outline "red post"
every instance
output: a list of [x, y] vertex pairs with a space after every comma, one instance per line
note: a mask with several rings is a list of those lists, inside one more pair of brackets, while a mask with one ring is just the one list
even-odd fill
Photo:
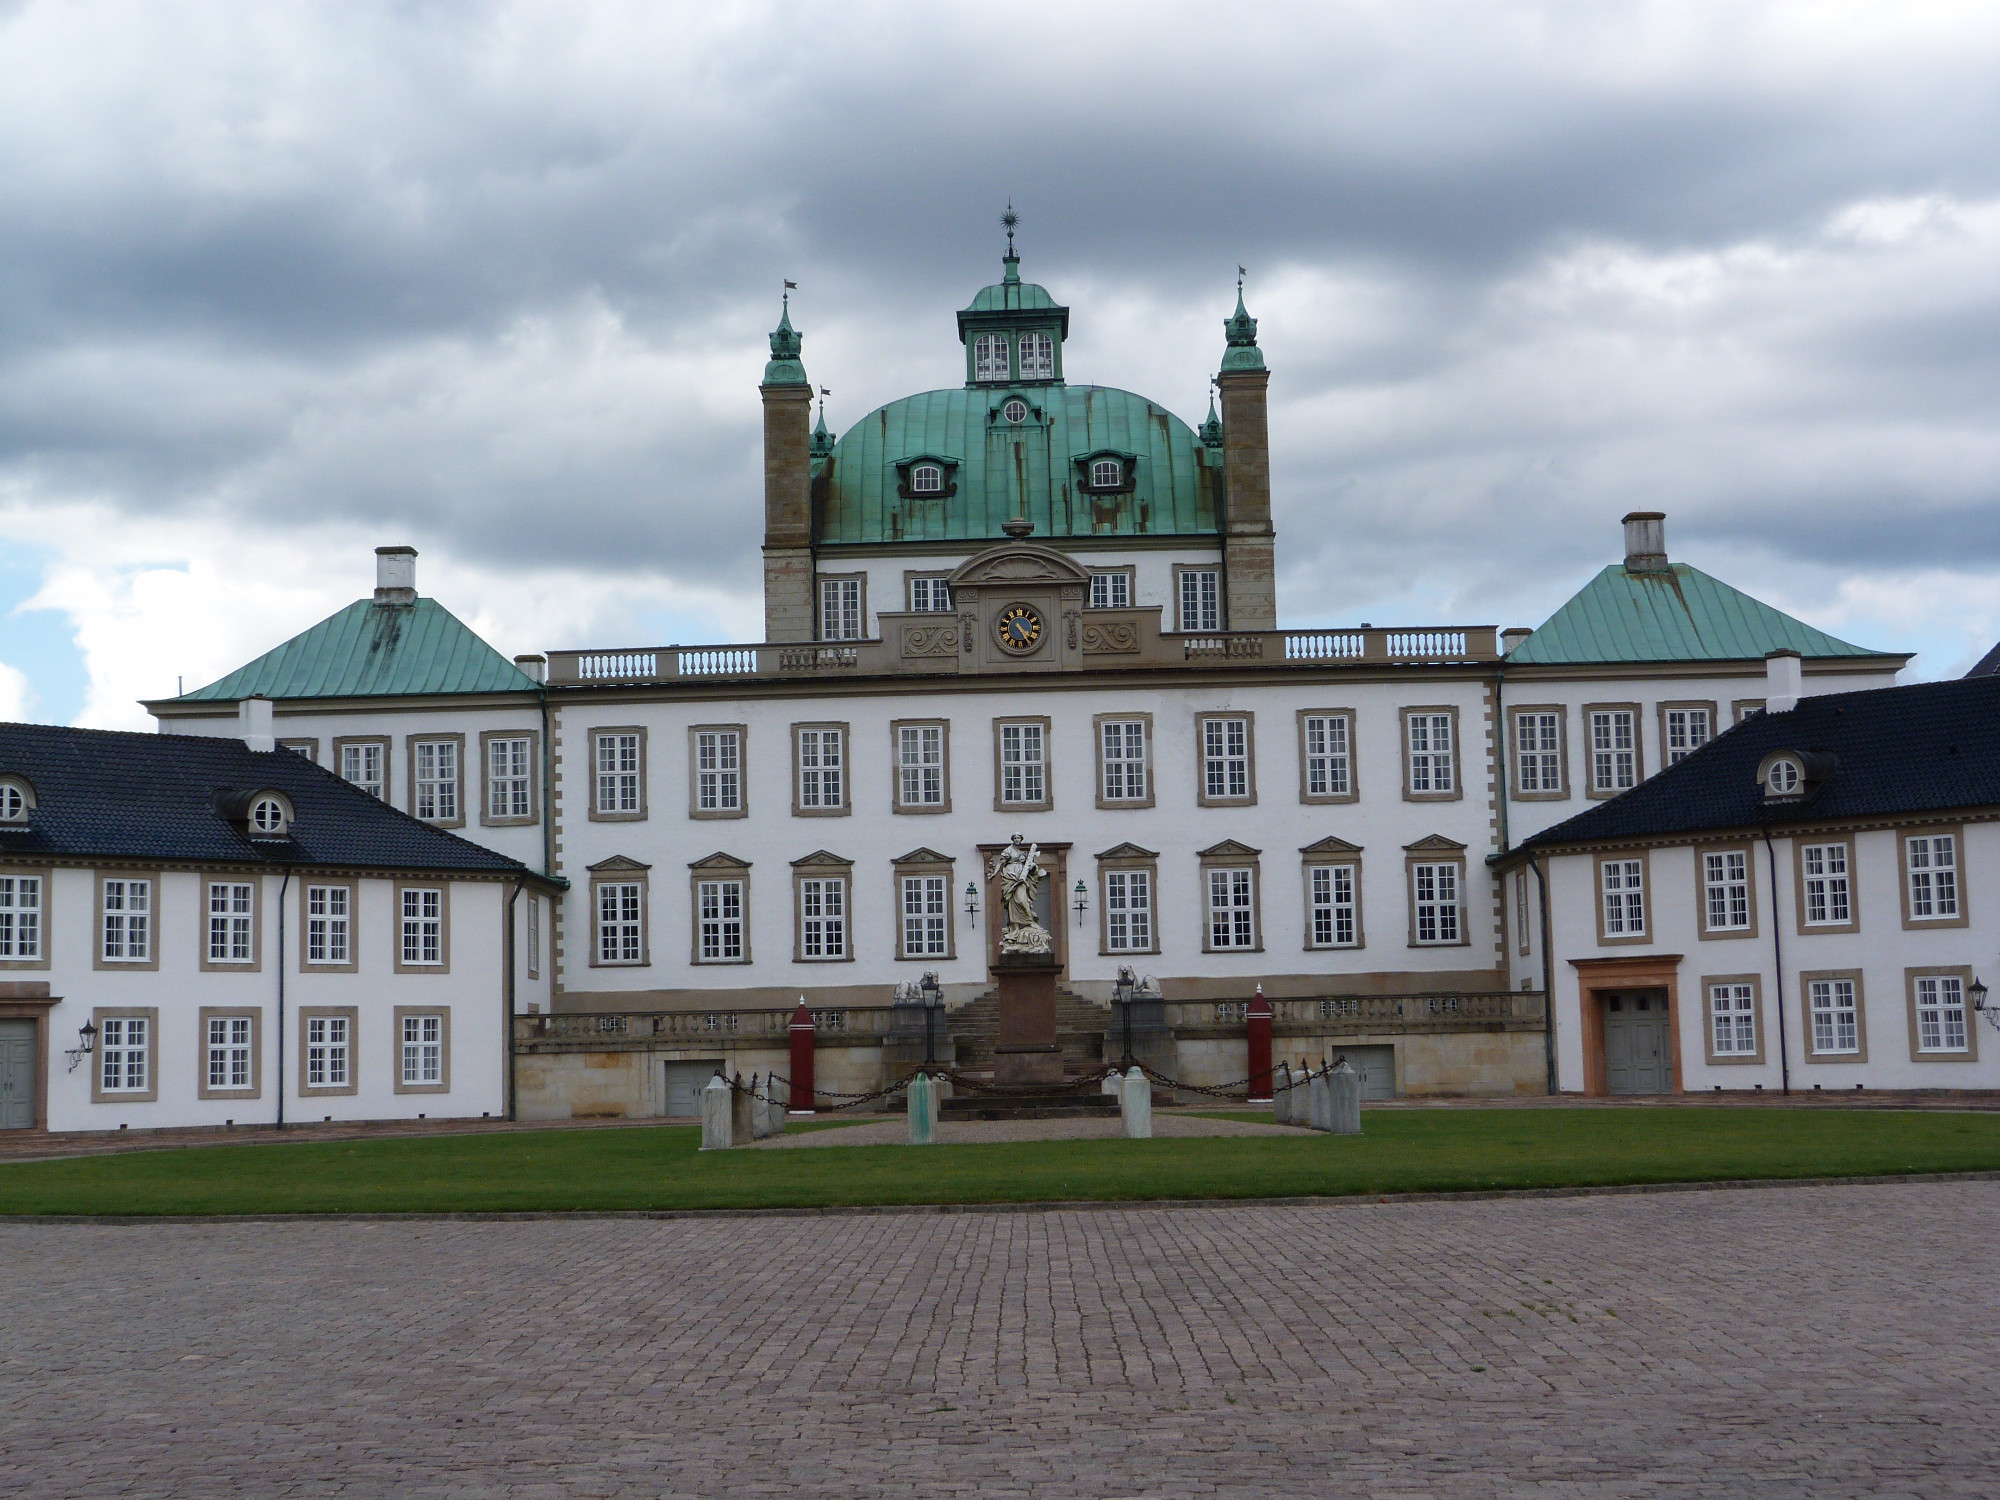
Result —
[[1272, 1101], [1272, 1010], [1259, 984], [1247, 1012], [1249, 1094], [1251, 1103], [1268, 1103]]
[[788, 1114], [811, 1114], [814, 1110], [815, 1024], [802, 996], [789, 1024], [790, 1062], [790, 1096]]

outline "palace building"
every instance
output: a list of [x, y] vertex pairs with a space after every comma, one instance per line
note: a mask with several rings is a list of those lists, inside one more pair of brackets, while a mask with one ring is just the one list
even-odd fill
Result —
[[1039, 847], [1072, 1057], [1097, 1055], [1123, 968], [1158, 978], [1181, 1078], [1220, 1084], [1243, 1076], [1243, 1009], [1259, 990], [1273, 1005], [1280, 1058], [1346, 1052], [1378, 1093], [1536, 1094], [1601, 1075], [1551, 1063], [1548, 992], [1578, 993], [1566, 965], [1522, 962], [1524, 935], [1543, 923], [1531, 867], [1500, 859], [1558, 823], [1643, 785], [1761, 709], [1775, 652], [1809, 694], [1889, 687], [1908, 657], [1841, 642], [1669, 557], [1660, 515], [1627, 516], [1624, 552], [1536, 631], [1471, 624], [1283, 628], [1276, 614], [1266, 365], [1241, 295], [1224, 325], [1214, 404], [1196, 426], [1143, 395], [1074, 381], [1064, 355], [1071, 310], [1021, 275], [1011, 238], [1001, 277], [956, 313], [964, 383], [891, 401], [836, 434], [814, 413], [801, 336], [784, 307], [763, 372], [765, 639], [756, 642], [554, 650], [508, 663], [416, 587], [412, 549], [380, 548], [377, 593], [205, 689], [147, 705], [174, 734], [237, 735], [242, 700], [271, 698], [278, 741], [416, 819], [456, 832], [548, 877], [521, 914], [549, 976], [514, 1021], [523, 1114], [684, 1113], [688, 1088], [714, 1069], [782, 1068], [786, 1024], [801, 999], [817, 1021], [825, 1086], [859, 1091], [899, 1064], [895, 987], [934, 972], [957, 1061], [976, 1069], [990, 1048], [990, 969], [1000, 929], [985, 863], [1017, 831]]

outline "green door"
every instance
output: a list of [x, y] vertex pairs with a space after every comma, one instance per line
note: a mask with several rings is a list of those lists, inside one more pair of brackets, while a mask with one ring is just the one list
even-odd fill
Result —
[[31, 1129], [36, 1121], [36, 1022], [25, 1019], [0, 1019], [0, 1129]]
[[1662, 990], [1609, 993], [1604, 998], [1604, 1039], [1607, 1091], [1614, 1095], [1648, 1095], [1669, 1093], [1671, 1089], [1671, 1057], [1666, 996]]

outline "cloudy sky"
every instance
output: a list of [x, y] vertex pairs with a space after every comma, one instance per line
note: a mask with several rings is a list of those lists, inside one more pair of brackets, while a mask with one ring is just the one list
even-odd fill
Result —
[[2000, 8], [1914, 5], [1599, 4], [995, 5], [141, 4], [0, 2], [0, 716], [145, 728], [134, 700], [204, 683], [369, 590], [376, 544], [418, 545], [421, 584], [505, 650], [756, 638], [760, 511], [758, 382], [782, 278], [837, 430], [894, 396], [963, 379], [951, 312], [998, 272], [1000, 208], [1021, 210], [1024, 271], [1073, 307], [1070, 377], [1136, 389], [1198, 421], [1241, 261], [1270, 367], [1282, 623], [1536, 623], [1619, 550], [1618, 517], [1634, 507], [1667, 511], [1671, 552], [1841, 636], [1918, 653], [1915, 676], [1960, 673], [2000, 631]]

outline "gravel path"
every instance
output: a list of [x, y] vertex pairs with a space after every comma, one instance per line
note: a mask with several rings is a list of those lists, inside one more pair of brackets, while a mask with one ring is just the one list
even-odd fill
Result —
[[[1116, 1117], [1001, 1121], [940, 1121], [938, 1132], [939, 1144], [964, 1144], [1069, 1139], [1121, 1139], [1123, 1123]], [[906, 1143], [908, 1136], [907, 1117], [899, 1115], [859, 1125], [787, 1134], [754, 1143], [754, 1149], [784, 1149], [806, 1147], [863, 1146]], [[1287, 1135], [1304, 1134], [1297, 1128], [1155, 1111], [1153, 1126], [1155, 1137]]]

